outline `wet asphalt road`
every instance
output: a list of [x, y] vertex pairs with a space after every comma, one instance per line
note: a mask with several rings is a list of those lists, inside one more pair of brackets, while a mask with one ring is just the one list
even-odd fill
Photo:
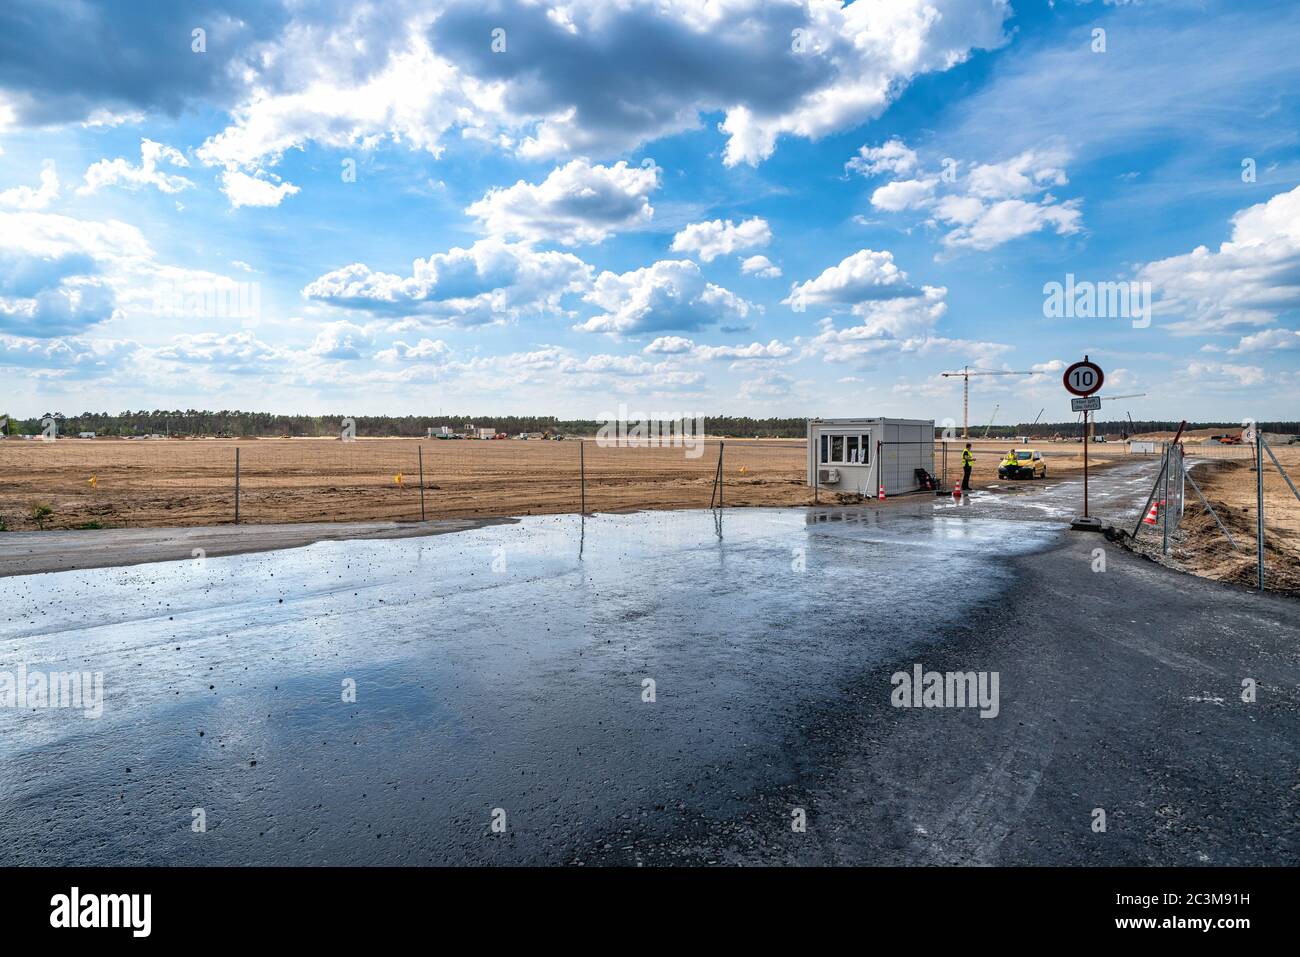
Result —
[[[1073, 482], [1050, 482], [952, 500], [919, 500], [883, 510], [749, 510], [537, 517], [430, 538], [323, 543], [280, 552], [10, 578], [0, 624], [0, 669], [102, 671], [105, 711], [97, 721], [70, 710], [0, 708], [0, 864], [877, 863], [1293, 863], [1297, 860], [1300, 604], [1179, 576], [1063, 526], [1078, 498]], [[893, 709], [889, 675], [919, 663], [927, 669], [999, 671], [1000, 715], [983, 720], [974, 709]], [[1096, 510], [1120, 518], [1137, 513], [1149, 465], [1117, 468], [1096, 484]], [[1259, 683], [1254, 705], [1239, 701], [1242, 677]], [[807, 832], [790, 830], [792, 808], [806, 810]], [[1095, 807], [1107, 809], [1107, 833], [1091, 831]], [[495, 808], [504, 810], [505, 833], [490, 832]], [[203, 808], [207, 831], [192, 831], [193, 809]], [[1108, 569], [1092, 571], [1101, 547]]]

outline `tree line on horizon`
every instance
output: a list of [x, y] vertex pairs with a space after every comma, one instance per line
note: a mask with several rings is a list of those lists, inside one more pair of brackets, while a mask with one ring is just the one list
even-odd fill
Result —
[[[466, 415], [400, 416], [288, 415], [230, 410], [139, 410], [114, 414], [86, 412], [73, 416], [54, 411], [29, 419], [11, 419], [0, 413], [5, 435], [41, 435], [45, 418], [56, 420], [60, 436], [92, 431], [100, 436], [125, 437], [148, 435], [223, 437], [234, 438], [313, 437], [328, 438], [340, 435], [345, 419], [353, 420], [357, 437], [425, 437], [427, 429], [446, 426], [458, 432], [468, 425], [513, 435], [522, 432], [541, 432], [569, 436], [592, 435], [604, 422], [593, 419], [562, 419], [552, 416], [474, 416]], [[742, 438], [803, 438], [806, 434], [806, 417], [705, 416], [705, 429], [708, 435]], [[1078, 420], [1050, 423], [996, 425], [987, 430], [988, 437], [1080, 435], [1083, 427]], [[1171, 420], [1125, 420], [1095, 421], [1095, 433], [1113, 436], [1175, 430], [1179, 423]], [[1300, 421], [1258, 422], [1265, 432], [1300, 435]], [[1188, 422], [1188, 429], [1221, 429], [1225, 432], [1241, 431], [1241, 422]], [[971, 438], [983, 438], [986, 432], [984, 426], [971, 428]], [[943, 426], [936, 426], [936, 438], [943, 435]]]

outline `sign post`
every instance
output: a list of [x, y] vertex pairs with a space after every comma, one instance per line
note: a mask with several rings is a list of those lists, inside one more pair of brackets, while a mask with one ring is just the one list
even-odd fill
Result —
[[1088, 486], [1089, 481], [1088, 468], [1089, 446], [1091, 442], [1089, 431], [1089, 412], [1100, 408], [1100, 398], [1091, 398], [1095, 392], [1100, 390], [1104, 382], [1104, 372], [1085, 355], [1084, 359], [1067, 367], [1063, 376], [1063, 383], [1066, 390], [1078, 398], [1072, 400], [1072, 409], [1083, 412], [1083, 432], [1084, 458], [1083, 481], [1083, 518], [1071, 524], [1073, 528], [1082, 529], [1100, 530], [1100, 521], [1089, 517]]

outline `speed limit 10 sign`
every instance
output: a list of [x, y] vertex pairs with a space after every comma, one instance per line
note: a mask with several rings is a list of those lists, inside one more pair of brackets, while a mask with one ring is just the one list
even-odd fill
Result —
[[1088, 396], [1100, 390], [1104, 381], [1104, 374], [1099, 366], [1089, 361], [1085, 356], [1085, 360], [1070, 365], [1065, 371], [1063, 379], [1065, 389], [1076, 396]]

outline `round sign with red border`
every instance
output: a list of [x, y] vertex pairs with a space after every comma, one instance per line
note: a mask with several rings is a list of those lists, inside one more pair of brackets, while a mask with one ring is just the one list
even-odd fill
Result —
[[1104, 382], [1104, 374], [1100, 367], [1090, 361], [1084, 360], [1071, 365], [1064, 371], [1063, 380], [1065, 389], [1076, 396], [1088, 396], [1100, 390]]

